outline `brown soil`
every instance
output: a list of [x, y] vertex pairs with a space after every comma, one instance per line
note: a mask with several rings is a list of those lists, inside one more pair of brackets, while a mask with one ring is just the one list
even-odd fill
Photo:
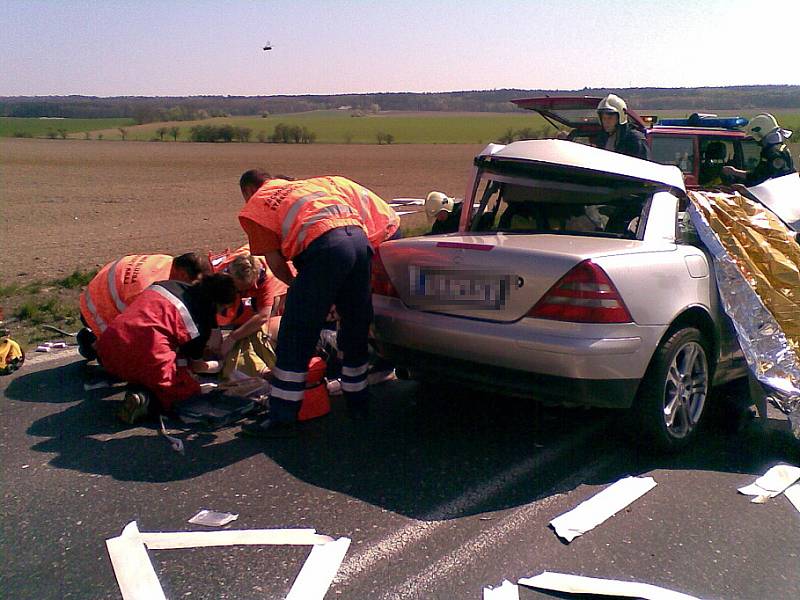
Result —
[[475, 145], [401, 145], [395, 146], [323, 145], [216, 144], [7, 139], [1, 140], [2, 222], [0, 233], [0, 281], [4, 284], [49, 281], [66, 275], [77, 269], [94, 269], [120, 256], [133, 253], [179, 253], [195, 250], [220, 250], [245, 241], [235, 216], [243, 204], [238, 188], [238, 176], [248, 168], [261, 167], [272, 173], [302, 178], [326, 174], [344, 175], [366, 186], [388, 200], [397, 197], [422, 197], [432, 189], [463, 197], [473, 157], [481, 148]]

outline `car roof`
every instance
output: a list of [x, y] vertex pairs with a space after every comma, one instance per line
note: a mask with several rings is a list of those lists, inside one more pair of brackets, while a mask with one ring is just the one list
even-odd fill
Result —
[[648, 182], [660, 183], [680, 190], [685, 191], [682, 173], [677, 167], [660, 164], [589, 146], [571, 141], [549, 139], [514, 142], [505, 146], [490, 145], [478, 156], [497, 160], [526, 161], [544, 164], [587, 170], [616, 175]]

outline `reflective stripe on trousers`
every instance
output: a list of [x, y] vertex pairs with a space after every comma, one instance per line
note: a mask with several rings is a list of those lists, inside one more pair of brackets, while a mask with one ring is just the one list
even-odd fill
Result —
[[341, 386], [343, 391], [353, 393], [362, 391], [367, 388], [367, 381], [368, 363], [364, 363], [356, 367], [343, 366], [341, 374]]

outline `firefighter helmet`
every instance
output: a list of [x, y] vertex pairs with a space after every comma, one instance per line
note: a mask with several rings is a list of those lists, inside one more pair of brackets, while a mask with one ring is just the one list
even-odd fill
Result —
[[434, 221], [441, 211], [452, 213], [454, 206], [454, 199], [441, 192], [433, 191], [427, 195], [425, 202], [425, 210], [427, 217], [430, 222]]
[[619, 116], [619, 124], [622, 125], [627, 123], [627, 105], [623, 99], [613, 94], [610, 94], [601, 100], [597, 107], [598, 115], [605, 113], [616, 114]]
[[750, 120], [745, 129], [747, 133], [757, 141], [761, 141], [766, 136], [779, 128], [778, 124], [774, 116], [765, 112], [764, 114], [760, 114]]

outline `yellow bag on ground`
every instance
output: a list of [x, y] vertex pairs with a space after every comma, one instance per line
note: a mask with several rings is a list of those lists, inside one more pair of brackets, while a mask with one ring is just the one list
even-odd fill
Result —
[[0, 375], [7, 375], [20, 368], [25, 361], [25, 355], [17, 342], [7, 336], [0, 338]]
[[268, 333], [263, 329], [237, 342], [232, 352], [225, 358], [222, 371], [222, 379], [228, 379], [233, 371], [236, 370], [253, 377], [259, 377], [265, 369], [271, 369], [275, 367], [276, 356]]

